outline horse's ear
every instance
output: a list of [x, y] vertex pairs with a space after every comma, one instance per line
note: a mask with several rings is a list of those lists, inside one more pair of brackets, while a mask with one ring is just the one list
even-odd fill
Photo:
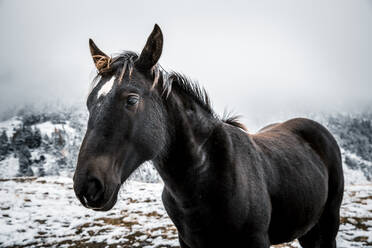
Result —
[[100, 50], [93, 41], [92, 39], [89, 39], [89, 45], [91, 54], [95, 65], [99, 72], [100, 71], [103, 69], [108, 67], [109, 65], [110, 57]]
[[158, 61], [162, 53], [163, 41], [163, 36], [160, 28], [156, 23], [152, 32], [148, 38], [146, 44], [141, 53], [137, 61], [136, 60], [136, 65], [141, 68], [146, 70], [150, 70]]

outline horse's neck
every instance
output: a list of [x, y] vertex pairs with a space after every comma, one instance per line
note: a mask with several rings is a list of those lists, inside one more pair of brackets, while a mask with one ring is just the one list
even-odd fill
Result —
[[194, 182], [200, 171], [203, 171], [203, 166], [207, 163], [206, 158], [206, 153], [205, 144], [208, 140], [218, 124], [215, 119], [206, 113], [195, 105], [193, 109], [186, 109], [182, 103], [182, 100], [176, 96], [174, 96], [167, 101], [168, 107], [168, 131], [169, 141], [167, 147], [159, 157], [154, 160], [155, 165], [159, 173], [164, 181], [167, 188], [180, 191], [187, 191], [190, 184]]

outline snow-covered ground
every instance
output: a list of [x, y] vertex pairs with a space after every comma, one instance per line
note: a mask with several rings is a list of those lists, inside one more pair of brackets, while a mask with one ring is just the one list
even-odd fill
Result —
[[96, 212], [82, 207], [74, 195], [71, 178], [59, 177], [46, 177], [42, 178], [18, 178], [8, 180], [4, 179], [0, 180], [0, 208], [1, 212], [0, 225], [0, 246], [34, 246], [38, 247], [53, 246], [63, 246], [68, 247], [82, 245], [86, 246], [99, 247], [103, 245], [130, 247], [177, 247], [178, 243], [176, 230], [165, 212], [160, 199], [162, 185], [131, 182], [125, 184], [119, 195], [119, 200], [115, 207], [108, 212]]
[[[132, 181], [125, 184], [120, 192], [118, 202], [114, 208], [107, 212], [96, 212], [82, 207], [74, 195], [71, 178], [65, 177], [45, 177], [41, 178], [24, 178], [0, 179], [0, 247], [106, 247], [178, 247], [177, 231], [165, 212], [161, 199], [162, 183], [143, 183]], [[341, 224], [338, 240], [339, 247], [372, 247], [372, 184], [347, 186], [341, 213]], [[290, 244], [282, 245], [276, 247], [300, 247], [296, 241]]]

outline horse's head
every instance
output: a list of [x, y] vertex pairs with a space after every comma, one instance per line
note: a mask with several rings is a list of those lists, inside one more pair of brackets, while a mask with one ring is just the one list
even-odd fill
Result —
[[111, 209], [115, 204], [120, 186], [140, 164], [157, 156], [166, 143], [165, 112], [161, 98], [161, 93], [154, 89], [159, 76], [159, 71], [156, 67], [162, 51], [163, 37], [160, 29], [156, 24], [143, 50], [139, 56], [131, 52], [126, 52], [112, 59], [104, 53], [90, 40], [90, 48], [94, 62], [99, 72], [98, 80], [87, 100], [87, 105], [89, 112], [89, 119], [85, 136], [81, 146], [74, 178], [74, 189], [77, 196], [84, 206], [97, 210], [105, 211]]

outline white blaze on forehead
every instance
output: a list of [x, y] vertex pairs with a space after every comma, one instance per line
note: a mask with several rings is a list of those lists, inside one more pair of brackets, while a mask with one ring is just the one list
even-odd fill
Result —
[[103, 85], [102, 86], [98, 92], [97, 94], [97, 98], [98, 98], [102, 95], [104, 96], [108, 94], [112, 89], [114, 85], [115, 77], [113, 77]]

